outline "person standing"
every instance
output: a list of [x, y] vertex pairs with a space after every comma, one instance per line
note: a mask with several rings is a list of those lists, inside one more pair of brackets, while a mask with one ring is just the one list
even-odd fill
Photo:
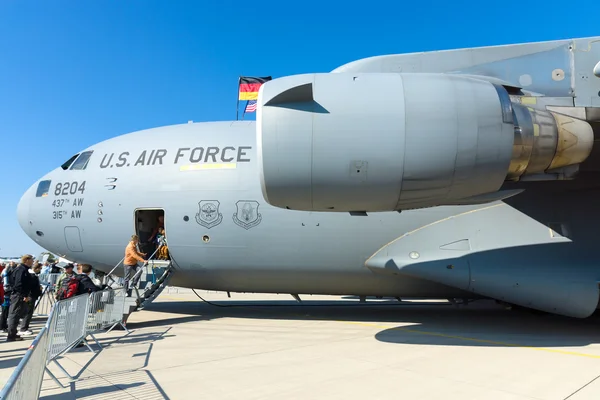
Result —
[[[0, 279], [0, 304], [3, 303], [4, 299], [4, 288], [3, 281], [4, 280]], [[2, 273], [6, 267], [5, 264], [0, 264], [0, 276], [2, 276]]]
[[15, 268], [14, 262], [9, 262], [6, 266], [2, 273], [2, 283], [4, 290], [4, 301], [2, 304], [2, 314], [0, 320], [0, 330], [4, 333], [8, 333], [8, 320], [10, 305], [10, 296], [12, 292], [12, 285], [10, 275], [11, 271]]
[[50, 266], [50, 274], [60, 274], [61, 272], [61, 268], [57, 266], [57, 261], [54, 261]]
[[8, 328], [7, 322], [8, 318], [9, 306], [8, 308], [9, 303], [8, 299], [9, 295], [5, 293], [5, 289], [4, 282], [5, 272], [9, 265], [2, 264], [0, 267], [0, 304], [1, 308], [0, 315], [0, 331], [7, 334]]
[[94, 292], [102, 290], [102, 288], [98, 286], [90, 276], [92, 272], [93, 268], [90, 264], [84, 264], [81, 266], [82, 274], [78, 275], [79, 283], [78, 291], [77, 295], [94, 293]]
[[[136, 286], [140, 278], [140, 275], [136, 275], [138, 268], [138, 261], [144, 263], [148, 262], [142, 257], [146, 255], [145, 253], [141, 253], [137, 250], [137, 246], [139, 242], [139, 237], [136, 235], [132, 235], [131, 239], [126, 247], [124, 261], [123, 261], [125, 270], [124, 285], [127, 292], [127, 297], [131, 297], [132, 287]], [[130, 280], [135, 277], [133, 281], [130, 288]]]
[[24, 315], [27, 310], [27, 304], [31, 302], [30, 294], [32, 290], [32, 279], [29, 270], [33, 263], [33, 256], [26, 255], [21, 258], [21, 263], [9, 273], [9, 278], [12, 285], [12, 293], [10, 297], [10, 304], [8, 320], [8, 333], [7, 342], [19, 341], [24, 339], [17, 335], [17, 328], [20, 320]]
[[41, 271], [41, 274], [50, 274], [51, 271], [51, 267], [49, 262], [47, 261], [45, 261]]
[[68, 281], [73, 275], [74, 277], [74, 265], [70, 263], [64, 267], [64, 271], [60, 276], [56, 284], [55, 289], [55, 298], [57, 301], [61, 300], [62, 295], [64, 290], [63, 286], [63, 282]]
[[27, 311], [24, 316], [21, 323], [21, 327], [19, 333], [22, 336], [29, 336], [34, 333], [28, 329], [34, 312], [36, 303], [38, 299], [42, 296], [42, 292], [38, 276], [41, 272], [42, 267], [39, 262], [33, 269], [33, 273], [29, 275], [31, 275], [31, 282], [30, 301], [27, 305]]

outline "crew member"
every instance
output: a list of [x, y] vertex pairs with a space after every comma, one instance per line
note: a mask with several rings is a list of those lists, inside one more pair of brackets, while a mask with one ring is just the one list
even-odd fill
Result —
[[[158, 216], [156, 224], [152, 232], [152, 234], [149, 240], [148, 239], [148, 243], [151, 247], [151, 256], [152, 254], [153, 256], [157, 249], [160, 244], [157, 239], [161, 231], [162, 231], [164, 236], [164, 214], [162, 211], [161, 214]], [[150, 257], [153, 258], [154, 260], [154, 257]]]
[[[132, 287], [136, 286], [140, 278], [140, 275], [136, 275], [138, 268], [138, 262], [146, 263], [147, 261], [142, 257], [147, 254], [138, 252], [136, 245], [139, 243], [139, 237], [136, 235], [132, 235], [131, 239], [126, 247], [125, 252], [124, 264], [125, 270], [124, 285], [126, 289], [127, 293], [127, 297], [131, 297]], [[135, 277], [130, 287], [130, 281], [135, 275]]]
[[158, 248], [157, 257], [155, 257], [159, 260], [169, 260], [168, 246], [166, 241], [166, 237], [164, 228], [160, 228], [157, 234], [157, 242]]

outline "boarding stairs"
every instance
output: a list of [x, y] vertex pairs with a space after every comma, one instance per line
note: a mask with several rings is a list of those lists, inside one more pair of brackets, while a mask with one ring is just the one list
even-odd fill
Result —
[[[131, 297], [126, 298], [123, 320], [124, 324], [133, 312], [143, 309], [152, 303], [168, 285], [171, 278], [175, 270], [172, 260], [156, 260], [152, 259], [163, 245], [161, 244], [143, 266], [137, 270], [136, 274], [129, 281], [134, 282], [139, 278], [137, 285], [131, 288]], [[123, 260], [121, 260], [107, 276], [106, 284], [114, 288], [121, 287], [118, 282], [123, 280], [114, 278], [115, 271], [121, 266], [124, 272]]]

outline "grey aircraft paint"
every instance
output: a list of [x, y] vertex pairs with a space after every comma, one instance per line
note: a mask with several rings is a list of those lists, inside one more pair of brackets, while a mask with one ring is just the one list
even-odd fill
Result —
[[[26, 233], [41, 246], [64, 257], [108, 271], [122, 258], [127, 241], [136, 228], [135, 210], [164, 209], [169, 249], [176, 269], [171, 285], [214, 290], [281, 293], [389, 296], [433, 298], [494, 298], [505, 302], [575, 317], [587, 317], [597, 308], [600, 268], [596, 261], [598, 214], [598, 158], [585, 141], [588, 127], [598, 133], [595, 117], [600, 84], [593, 71], [600, 58], [597, 38], [381, 57], [353, 62], [337, 69], [334, 74], [402, 74], [405, 82], [422, 82], [426, 77], [409, 75], [418, 72], [463, 74], [453, 82], [477, 80], [490, 117], [498, 127], [508, 124], [502, 110], [512, 106], [511, 125], [486, 136], [491, 140], [478, 159], [464, 159], [463, 182], [448, 190], [455, 165], [422, 150], [426, 142], [417, 142], [408, 154], [401, 140], [394, 144], [413, 164], [401, 163], [402, 175], [368, 175], [379, 179], [370, 190], [388, 197], [373, 207], [379, 212], [355, 213], [288, 210], [273, 202], [267, 187], [275, 173], [290, 173], [278, 177], [278, 198], [306, 201], [304, 210], [313, 206], [304, 191], [319, 178], [323, 198], [341, 205], [359, 199], [369, 206], [369, 197], [358, 192], [337, 193], [332, 188], [341, 184], [333, 161], [347, 156], [386, 162], [385, 151], [377, 152], [372, 139], [384, 150], [394, 132], [386, 132], [381, 122], [390, 117], [384, 106], [353, 110], [356, 126], [344, 125], [337, 131], [339, 120], [324, 119], [329, 137], [320, 136], [319, 169], [309, 164], [293, 167], [311, 155], [307, 142], [299, 143], [296, 155], [292, 146], [276, 157], [267, 153], [278, 147], [265, 142], [273, 131], [285, 139], [300, 114], [302, 127], [320, 111], [312, 103], [318, 90], [308, 93], [307, 86], [284, 93], [269, 105], [262, 104], [267, 89], [298, 78], [275, 79], [261, 87], [257, 121], [183, 124], [140, 131], [107, 140], [82, 151], [69, 170], [58, 168], [37, 181], [23, 196], [18, 207], [19, 222]], [[575, 137], [581, 138], [574, 154], [555, 150], [567, 126], [576, 126]], [[470, 138], [481, 137], [483, 124], [468, 131], [454, 129], [466, 156]], [[444, 178], [432, 185], [437, 171], [420, 171], [419, 160], [428, 160], [446, 167]], [[348, 149], [346, 130], [364, 139], [351, 156], [335, 148]], [[419, 85], [413, 84], [411, 89], [423, 104], [421, 111], [414, 113], [413, 124], [418, 128], [429, 97], [420, 95]], [[422, 185], [408, 197], [402, 188], [408, 175], [420, 177]], [[457, 106], [456, 113], [478, 119], [477, 101], [469, 108]], [[405, 195], [417, 209], [393, 211]], [[432, 207], [431, 192], [438, 196], [441, 188], [447, 205]], [[433, 147], [447, 139], [437, 124], [437, 140], [428, 140]], [[341, 95], [324, 91], [321, 98], [339, 102]], [[269, 114], [278, 116], [280, 125], [269, 125]], [[493, 172], [494, 180], [486, 180], [481, 169]], [[487, 162], [495, 147], [499, 145], [495, 161]], [[508, 128], [520, 141], [510, 142]], [[413, 135], [415, 128], [409, 128], [404, 135]], [[385, 119], [370, 121], [374, 114]], [[561, 167], [548, 169], [549, 162]], [[398, 103], [412, 102], [409, 96]], [[279, 107], [275, 114], [267, 107]], [[471, 177], [478, 183], [469, 187]]]

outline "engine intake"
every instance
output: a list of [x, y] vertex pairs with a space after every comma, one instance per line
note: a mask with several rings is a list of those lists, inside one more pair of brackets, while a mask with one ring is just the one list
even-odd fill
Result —
[[265, 83], [259, 91], [257, 119], [258, 154], [261, 167], [261, 184], [264, 197], [271, 205], [283, 208], [312, 211], [387, 211], [494, 200], [497, 192], [507, 179], [513, 180], [578, 163], [590, 154], [593, 137], [590, 126], [585, 122], [513, 104], [504, 88], [486, 81], [458, 75], [436, 74], [359, 74], [334, 73], [299, 75], [276, 79]]

